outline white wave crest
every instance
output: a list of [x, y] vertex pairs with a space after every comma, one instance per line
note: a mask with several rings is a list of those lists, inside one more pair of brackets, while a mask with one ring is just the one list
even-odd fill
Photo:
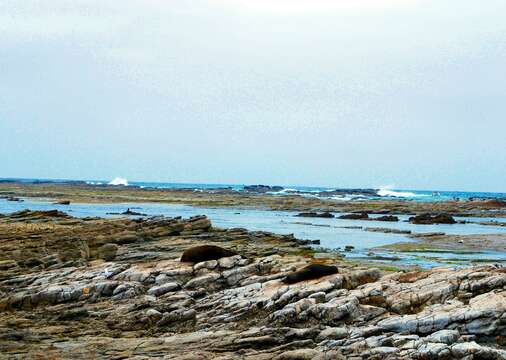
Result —
[[89, 185], [102, 185], [102, 182], [96, 182], [90, 181], [86, 181], [86, 184]]
[[283, 195], [292, 192], [297, 193], [298, 191], [299, 190], [288, 188], [278, 191], [274, 191], [266, 192], [266, 194], [275, 195]]
[[122, 178], [120, 177], [116, 177], [111, 181], [107, 184], [112, 185], [118, 186], [119, 185], [124, 186], [128, 186], [129, 185], [127, 179]]
[[423, 197], [428, 196], [430, 195], [420, 194], [416, 194], [412, 192], [408, 192], [396, 191], [388, 189], [380, 189], [377, 193], [378, 196], [385, 197], [406, 197], [404, 198]]

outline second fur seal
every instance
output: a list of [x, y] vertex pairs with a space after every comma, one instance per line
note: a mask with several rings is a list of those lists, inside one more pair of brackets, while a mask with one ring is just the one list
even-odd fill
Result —
[[217, 260], [224, 257], [228, 257], [238, 255], [236, 252], [213, 245], [203, 245], [197, 246], [185, 250], [181, 258], [181, 262], [191, 262], [196, 263], [211, 260]]
[[332, 266], [316, 264], [311, 264], [301, 269], [286, 276], [283, 280], [283, 282], [289, 284], [293, 284], [302, 281], [316, 279], [321, 277], [338, 273], [338, 269], [336, 266]]

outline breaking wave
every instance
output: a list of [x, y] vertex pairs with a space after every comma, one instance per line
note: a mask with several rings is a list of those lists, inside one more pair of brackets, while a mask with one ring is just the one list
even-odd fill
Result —
[[267, 192], [267, 194], [276, 195], [282, 195], [290, 193], [298, 193], [299, 191], [299, 190], [292, 188], [285, 188], [279, 191], [275, 191]]
[[86, 181], [86, 184], [91, 185], [103, 185], [103, 184], [102, 182]]
[[425, 197], [430, 195], [422, 194], [417, 194], [412, 192], [396, 191], [388, 189], [380, 189], [377, 193], [378, 196], [385, 197], [399, 197], [406, 198], [421, 197]]
[[128, 186], [129, 185], [127, 179], [122, 178], [120, 177], [116, 177], [111, 181], [107, 184], [112, 185], [118, 186], [119, 185], [124, 186]]

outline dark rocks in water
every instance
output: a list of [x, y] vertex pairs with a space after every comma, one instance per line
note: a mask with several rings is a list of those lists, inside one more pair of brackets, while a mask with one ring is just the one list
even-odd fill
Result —
[[320, 245], [320, 240], [308, 240], [296, 239], [297, 244], [302, 245]]
[[363, 212], [361, 213], [355, 213], [342, 215], [338, 217], [338, 219], [353, 220], [364, 220], [369, 219], [369, 217], [367, 213]]
[[58, 205], [70, 205], [70, 201], [68, 200], [63, 200], [61, 201], [56, 202], [53, 204]]
[[238, 255], [236, 252], [217, 246], [213, 245], [203, 245], [194, 247], [185, 250], [181, 258], [181, 262], [191, 262], [196, 263], [211, 260], [217, 260], [224, 257], [228, 257]]
[[136, 216], [149, 216], [146, 214], [142, 213], [134, 211], [133, 211], [129, 208], [125, 211], [120, 213], [118, 212], [109, 212], [105, 214], [110, 215], [119, 215]]
[[334, 218], [335, 216], [329, 212], [324, 212], [320, 213], [314, 212], [302, 212], [298, 214], [295, 216], [299, 217], [303, 217], [322, 218]]
[[25, 183], [32, 184], [40, 185], [49, 184], [70, 185], [87, 185], [87, 182], [82, 180], [43, 180], [35, 179], [37, 180], [28, 181]]
[[387, 216], [382, 216], [377, 218], [371, 219], [377, 221], [394, 222], [398, 222], [399, 220], [400, 219], [396, 216], [390, 215], [385, 215]]
[[139, 216], [147, 216], [147, 214], [145, 214], [133, 211], [129, 208], [127, 210], [120, 214], [122, 215]]
[[321, 277], [338, 273], [338, 269], [336, 266], [332, 266], [317, 264], [311, 264], [301, 269], [286, 276], [283, 280], [283, 282], [289, 284], [293, 284], [302, 281], [308, 280], [317, 279]]
[[332, 196], [343, 196], [347, 195], [366, 196], [373, 197], [378, 196], [377, 194], [378, 190], [376, 189], [335, 189], [335, 190], [323, 192], [319, 194], [321, 195]]
[[456, 224], [455, 219], [451, 215], [443, 213], [435, 214], [426, 213], [409, 218], [409, 222], [413, 224], [431, 225], [432, 224]]
[[380, 227], [382, 228], [371, 227], [367, 227], [363, 229], [364, 231], [375, 232], [383, 233], [390, 234], [388, 233], [395, 234], [410, 234], [413, 232], [410, 230], [394, 229], [390, 228], [386, 228]]
[[3, 197], [8, 201], [15, 202], [22, 202], [25, 201], [17, 197], [11, 196], [5, 196], [7, 197]]
[[346, 245], [344, 250], [347, 252], [352, 252], [350, 251], [354, 250], [354, 246], [350, 245]]
[[280, 186], [259, 185], [246, 185], [248, 186], [244, 186], [243, 191], [248, 192], [260, 193], [273, 192], [278, 192], [283, 190], [284, 188]]
[[418, 238], [419, 237], [434, 237], [443, 236], [447, 235], [443, 232], [431, 232], [427, 233], [420, 233], [412, 234], [412, 237]]

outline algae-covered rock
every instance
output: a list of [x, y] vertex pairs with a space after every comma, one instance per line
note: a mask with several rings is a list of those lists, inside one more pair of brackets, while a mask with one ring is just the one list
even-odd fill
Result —
[[116, 256], [119, 247], [115, 244], [110, 243], [102, 246], [98, 249], [98, 254], [100, 258], [105, 260], [108, 261], [114, 260]]

